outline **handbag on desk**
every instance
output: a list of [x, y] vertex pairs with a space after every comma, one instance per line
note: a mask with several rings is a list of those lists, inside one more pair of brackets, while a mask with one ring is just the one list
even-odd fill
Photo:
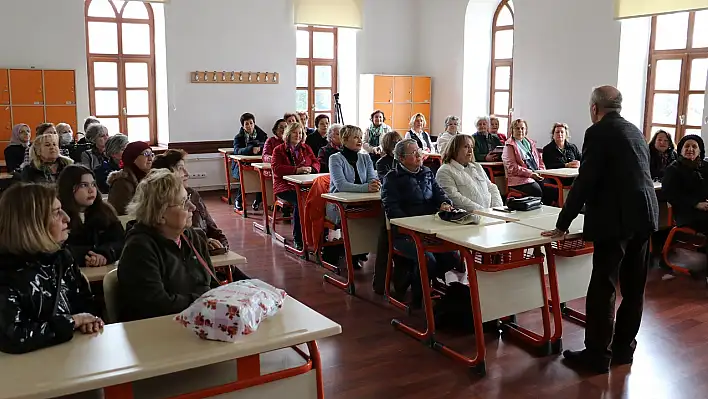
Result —
[[450, 211], [441, 211], [436, 214], [437, 217], [442, 220], [455, 223], [464, 225], [471, 224], [479, 224], [481, 220], [481, 217], [461, 209], [454, 209]]
[[537, 197], [525, 197], [523, 198], [510, 198], [507, 203], [507, 207], [509, 210], [520, 211], [529, 211], [541, 208], [542, 204], [541, 198]]

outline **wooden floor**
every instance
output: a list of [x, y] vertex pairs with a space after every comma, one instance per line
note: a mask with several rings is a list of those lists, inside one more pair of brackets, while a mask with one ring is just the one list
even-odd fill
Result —
[[[396, 330], [390, 325], [391, 319], [405, 316], [371, 291], [372, 256], [364, 269], [357, 272], [357, 297], [350, 296], [322, 281], [323, 269], [285, 252], [282, 245], [252, 227], [252, 222], [262, 218], [260, 211], [246, 219], [233, 213], [230, 206], [219, 201], [216, 193], [204, 193], [209, 210], [228, 237], [232, 250], [248, 258], [248, 265], [242, 268], [248, 274], [284, 289], [292, 296], [340, 324], [343, 334], [320, 342], [323, 363], [326, 395], [327, 399], [467, 398], [525, 398], [616, 398], [659, 399], [708, 398], [708, 292], [704, 282], [681, 277], [662, 282], [660, 270], [651, 270], [646, 293], [645, 309], [634, 366], [614, 367], [608, 376], [580, 375], [564, 366], [560, 356], [538, 357], [512, 342], [487, 338], [487, 376], [479, 379], [462, 366]], [[564, 320], [564, 349], [583, 348], [584, 329]], [[456, 349], [469, 348], [465, 353], [473, 355], [473, 336], [451, 336], [440, 333], [437, 338]], [[540, 331], [540, 314], [532, 312], [519, 316], [519, 322]], [[406, 319], [423, 324], [422, 316], [414, 314]], [[584, 310], [584, 301], [575, 301], [572, 306]], [[289, 231], [290, 224], [282, 228]]]

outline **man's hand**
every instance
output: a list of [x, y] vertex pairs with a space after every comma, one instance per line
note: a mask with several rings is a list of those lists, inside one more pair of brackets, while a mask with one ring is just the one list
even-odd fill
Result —
[[701, 211], [708, 211], [708, 202], [701, 202], [696, 205], [696, 209], [700, 210]]
[[548, 231], [544, 231], [540, 234], [545, 237], [556, 238], [564, 237], [567, 233], [556, 228], [552, 230]]
[[257, 154], [256, 155], [260, 153], [261, 151], [261, 147], [254, 147], [253, 150], [253, 154]]

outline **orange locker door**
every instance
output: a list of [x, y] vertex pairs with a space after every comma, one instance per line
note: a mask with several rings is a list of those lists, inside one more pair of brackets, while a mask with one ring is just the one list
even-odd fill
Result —
[[73, 131], [77, 133], [77, 114], [75, 106], [46, 106], [46, 121], [56, 124], [61, 123], [67, 123], [71, 126]]
[[[2, 160], [6, 159], [4, 157], [4, 152], [5, 148], [9, 145], [9, 142], [0, 142], [0, 159]], [[7, 173], [6, 168], [4, 164], [2, 167], [2, 170]]]
[[[424, 103], [417, 104], [412, 104], [412, 111], [411, 115], [419, 113], [424, 114], [426, 122], [426, 126], [425, 130], [430, 132], [431, 126], [430, 117], [430, 113], [431, 105]], [[432, 129], [435, 130], [437, 129]]]
[[374, 108], [375, 110], [379, 110], [383, 112], [386, 119], [384, 123], [385, 123], [390, 126], [392, 122], [393, 108], [393, 104], [391, 103], [374, 103]]
[[413, 77], [412, 88], [412, 101], [415, 103], [429, 103], [431, 99], [431, 77], [417, 76]]
[[398, 103], [393, 105], [393, 114], [392, 127], [396, 130], [403, 135], [410, 129], [410, 120], [412, 107], [410, 103]]
[[45, 102], [46, 105], [75, 105], [76, 103], [74, 71], [68, 70], [44, 70], [44, 80]]
[[42, 106], [13, 106], [12, 108], [13, 124], [24, 123], [30, 127], [32, 132], [32, 141], [35, 137], [35, 128], [40, 124], [45, 122], [44, 107]]
[[374, 78], [374, 103], [388, 103], [392, 102], [393, 98], [393, 90], [394, 80], [392, 76], [376, 75]]
[[10, 74], [11, 96], [13, 105], [42, 105], [44, 102], [42, 75], [42, 70], [10, 70]]
[[411, 102], [412, 98], [412, 76], [394, 76], [394, 102], [396, 103]]
[[8, 70], [4, 69], [0, 69], [0, 104], [3, 105], [10, 104], [10, 94], [9, 83]]
[[12, 128], [12, 124], [10, 107], [5, 105], [0, 107], [0, 141], [9, 141], [11, 137]]

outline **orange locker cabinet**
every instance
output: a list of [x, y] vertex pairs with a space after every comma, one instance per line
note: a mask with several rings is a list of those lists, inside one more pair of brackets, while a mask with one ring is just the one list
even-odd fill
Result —
[[13, 126], [11, 116], [11, 111], [9, 106], [5, 105], [0, 105], [0, 141], [9, 141], [11, 137], [12, 127]]
[[[9, 145], [9, 142], [0, 142], [0, 159], [4, 160], [4, 152], [5, 148]], [[6, 171], [6, 167], [3, 166], [3, 170]]]
[[45, 108], [42, 106], [12, 106], [13, 124], [23, 123], [28, 124], [32, 131], [32, 139], [35, 139], [35, 128], [40, 124], [45, 122]]
[[414, 76], [412, 82], [412, 103], [430, 103], [431, 95], [431, 78], [422, 76]]
[[412, 103], [412, 108], [411, 115], [413, 115], [419, 113], [423, 114], [425, 117], [426, 122], [426, 126], [425, 130], [428, 131], [431, 129], [429, 121], [430, 121], [430, 104], [428, 103], [414, 103], [413, 105]]
[[10, 97], [9, 78], [7, 69], [0, 69], [0, 105], [5, 105], [10, 104]]
[[409, 103], [395, 103], [393, 107], [393, 116], [390, 124], [393, 129], [399, 131], [400, 133], [404, 133], [410, 129], [410, 119], [412, 115], [412, 105]]
[[393, 102], [393, 92], [394, 78], [391, 76], [376, 75], [378, 76], [374, 76], [374, 96], [373, 101], [376, 103], [389, 103]]
[[46, 121], [56, 124], [61, 123], [67, 123], [71, 126], [73, 131], [77, 133], [77, 114], [75, 106], [46, 106]]
[[14, 105], [44, 105], [43, 83], [42, 70], [10, 70], [11, 103]]
[[431, 109], [431, 78], [426, 76], [361, 74], [359, 84], [360, 89], [359, 98], [359, 126], [366, 126], [370, 124], [369, 118], [374, 109], [381, 109], [385, 114], [387, 119], [386, 123], [396, 130], [403, 132], [409, 130], [409, 122], [413, 114], [419, 112], [425, 115], [427, 122], [426, 130], [430, 132], [432, 124], [430, 119]]
[[44, 70], [44, 81], [45, 103], [47, 105], [76, 105], [75, 84], [75, 78], [74, 71], [70, 70]]
[[394, 86], [393, 95], [394, 103], [412, 102], [412, 98], [411, 94], [412, 90], [412, 76], [394, 76]]

